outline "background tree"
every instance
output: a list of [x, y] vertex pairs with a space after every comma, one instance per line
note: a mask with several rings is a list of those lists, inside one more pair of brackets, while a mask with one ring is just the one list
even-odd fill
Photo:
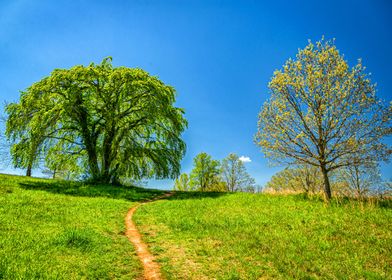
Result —
[[174, 189], [174, 190], [181, 191], [189, 191], [193, 190], [190, 185], [189, 178], [188, 174], [184, 173], [183, 173], [175, 180]]
[[303, 165], [295, 166], [290, 168], [286, 168], [272, 176], [271, 180], [266, 184], [267, 191], [271, 190], [279, 192], [291, 191], [296, 192], [302, 192], [308, 194], [314, 194], [319, 192], [323, 183], [321, 174], [319, 169], [313, 166]]
[[286, 168], [281, 171], [278, 172], [271, 177], [270, 181], [268, 181], [265, 187], [264, 191], [268, 192], [272, 191], [277, 192], [283, 192], [287, 190], [293, 191], [297, 188], [293, 184], [292, 177], [292, 173], [290, 169]]
[[388, 179], [390, 180], [383, 181], [380, 185], [379, 183], [377, 187], [374, 191], [374, 193], [380, 197], [382, 199], [386, 197], [392, 198], [392, 179]]
[[322, 189], [323, 182], [322, 177], [322, 175], [320, 171], [317, 167], [305, 164], [303, 164], [296, 166], [293, 170], [296, 178], [295, 179], [298, 183], [298, 188], [305, 192], [307, 194], [311, 193], [312, 194], [318, 193], [323, 190]]
[[238, 155], [234, 154], [235, 153], [230, 153], [226, 158], [222, 160], [221, 169], [221, 177], [223, 181], [227, 185], [227, 190], [231, 192], [240, 191], [244, 191], [249, 190], [255, 187], [255, 180], [247, 172], [244, 163], [240, 161]]
[[376, 97], [375, 89], [360, 60], [354, 68], [349, 68], [348, 64], [336, 48], [333, 41], [322, 40], [315, 45], [311, 43], [304, 49], [299, 51], [295, 60], [289, 59], [285, 64], [282, 69], [275, 72], [269, 86], [272, 95], [264, 104], [259, 115], [258, 130], [256, 137], [256, 141], [266, 155], [274, 161], [288, 163], [304, 163], [318, 167], [323, 175], [325, 196], [328, 201], [331, 197], [331, 191], [329, 175], [334, 170], [351, 164], [348, 155], [353, 154], [359, 155], [362, 163], [387, 160], [391, 152], [390, 148], [385, 144], [381, 142], [382, 137], [391, 134], [392, 106], [388, 106]]
[[[8, 114], [7, 135], [14, 145], [24, 144], [21, 149], [12, 149], [13, 158], [21, 159], [25, 168], [38, 157], [39, 151], [46, 151], [54, 145], [68, 148], [61, 150], [63, 154], [71, 153], [79, 161], [86, 162], [88, 168], [85, 172], [89, 174], [93, 181], [116, 183], [122, 176], [137, 179], [145, 177], [166, 178], [176, 178], [180, 171], [180, 161], [185, 152], [185, 144], [181, 138], [181, 134], [186, 127], [187, 123], [183, 116], [183, 110], [173, 106], [175, 99], [175, 92], [173, 88], [164, 84], [141, 69], [132, 69], [124, 67], [112, 67], [111, 58], [106, 58], [100, 65], [78, 66], [67, 69], [57, 69], [49, 76], [34, 84], [22, 93], [20, 103], [10, 103], [6, 109]], [[65, 141], [69, 145], [62, 145]]]
[[211, 156], [204, 152], [199, 154], [194, 158], [193, 163], [193, 168], [190, 174], [190, 185], [195, 189], [202, 191], [206, 191], [210, 188], [215, 185], [220, 181], [219, 176], [219, 161], [211, 159]]
[[337, 180], [345, 184], [346, 188], [346, 195], [353, 196], [357, 197], [359, 199], [363, 199], [375, 190], [377, 189], [378, 185], [382, 183], [381, 180], [381, 176], [378, 164], [376, 163], [364, 165], [358, 162], [355, 162], [352, 164], [344, 167], [339, 170], [337, 176]]

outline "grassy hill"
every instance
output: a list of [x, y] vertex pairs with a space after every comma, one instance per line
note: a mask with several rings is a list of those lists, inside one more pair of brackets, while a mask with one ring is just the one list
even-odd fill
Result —
[[142, 274], [142, 268], [132, 246], [124, 235], [124, 219], [129, 208], [137, 201], [153, 197], [161, 192], [134, 188], [116, 187], [103, 185], [99, 186], [86, 185], [78, 183], [38, 179], [28, 179], [24, 177], [0, 175], [0, 279], [132, 279], [139, 278]]
[[294, 279], [392, 279], [392, 209], [385, 207], [378, 207], [351, 202], [341, 205], [333, 204], [328, 206], [318, 199], [311, 200], [298, 196], [278, 196], [238, 193], [234, 194], [180, 194], [168, 201], [159, 201], [142, 206], [136, 213], [135, 220], [153, 251], [158, 257], [167, 279]]
[[[321, 279], [392, 279], [392, 250], [392, 209], [386, 205], [382, 207], [349, 202], [327, 206], [321, 200], [311, 200], [298, 196], [276, 196], [268, 195], [209, 193], [178, 193], [168, 200], [154, 202], [141, 206], [136, 212], [135, 220], [154, 254], [158, 256], [164, 275], [169, 279], [288, 279], [292, 278]], [[102, 185], [91, 185], [53, 180], [33, 179], [15, 176], [0, 175], [0, 279], [139, 279], [142, 274], [142, 268], [133, 248], [124, 235], [124, 219], [128, 209], [137, 202], [162, 194], [160, 191]]]

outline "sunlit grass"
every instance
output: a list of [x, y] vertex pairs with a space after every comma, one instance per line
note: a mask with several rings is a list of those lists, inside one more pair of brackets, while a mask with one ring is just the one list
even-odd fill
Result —
[[69, 182], [37, 179], [28, 179], [24, 177], [0, 175], [0, 279], [134, 279], [141, 276], [142, 268], [132, 246], [124, 235], [124, 219], [128, 210], [135, 202], [154, 197], [162, 192], [152, 191], [136, 188], [117, 187], [102, 185], [95, 186]]
[[392, 277], [392, 232], [391, 228], [392, 212], [390, 208], [348, 202], [341, 204], [326, 205], [319, 199], [306, 199], [301, 196], [280, 196], [245, 194], [182, 194], [167, 201], [160, 201], [142, 206], [136, 213], [135, 219], [144, 234], [147, 241], [158, 258], [168, 279], [257, 279], [264, 278], [291, 279], [295, 278], [316, 279], [387, 279]]
[[[141, 206], [136, 213], [135, 219], [153, 253], [158, 256], [164, 275], [169, 279], [255, 279], [264, 278], [291, 279], [295, 278], [316, 279], [387, 279], [392, 277], [392, 233], [391, 229], [392, 211], [389, 204], [375, 205], [343, 201], [326, 205], [319, 198], [307, 199], [299, 195], [270, 195], [207, 193], [179, 193], [166, 201], [158, 201]], [[129, 187], [115, 187], [107, 185], [90, 185], [80, 183], [26, 178], [16, 176], [0, 175], [0, 279], [136, 279], [141, 277], [142, 269], [133, 248], [124, 235], [124, 218], [129, 208], [135, 203], [162, 194], [162, 192]]]

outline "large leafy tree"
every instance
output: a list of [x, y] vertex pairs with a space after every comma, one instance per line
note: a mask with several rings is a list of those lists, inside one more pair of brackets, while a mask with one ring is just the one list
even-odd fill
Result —
[[7, 124], [7, 134], [16, 147], [22, 143], [28, 143], [17, 152], [11, 150], [15, 159], [23, 159], [23, 167], [37, 159], [40, 152], [48, 151], [55, 146], [62, 154], [69, 153], [78, 161], [86, 163], [88, 173], [94, 181], [115, 182], [122, 177], [139, 179], [143, 177], [174, 178], [180, 173], [180, 161], [185, 152], [185, 144], [181, 138], [181, 134], [187, 126], [183, 110], [174, 106], [175, 98], [175, 90], [141, 69], [132, 69], [125, 67], [112, 67], [111, 58], [106, 58], [100, 65], [78, 66], [67, 69], [56, 69], [49, 76], [34, 84], [22, 93], [20, 103], [10, 103], [6, 109], [9, 116]]
[[226, 185], [228, 191], [232, 192], [239, 191], [244, 191], [250, 188], [255, 188], [255, 180], [250, 176], [246, 170], [244, 163], [239, 159], [238, 155], [231, 153], [226, 158], [222, 160], [221, 169], [221, 176]]
[[218, 160], [213, 160], [209, 154], [203, 152], [199, 154], [194, 158], [193, 163], [193, 168], [190, 174], [190, 186], [195, 189], [202, 191], [206, 191], [210, 189], [215, 189], [216, 185], [219, 185], [220, 180], [219, 179], [219, 166], [220, 164]]
[[296, 162], [317, 166], [323, 174], [325, 195], [328, 200], [332, 197], [329, 176], [333, 170], [350, 165], [350, 154], [359, 155], [362, 163], [371, 162], [387, 159], [391, 152], [390, 148], [382, 142], [382, 137], [391, 134], [392, 109], [376, 97], [376, 90], [360, 61], [351, 69], [335, 46], [333, 41], [322, 40], [315, 44], [310, 43], [305, 49], [299, 51], [295, 59], [289, 59], [285, 64], [282, 69], [275, 72], [269, 85], [271, 96], [264, 104], [259, 115], [258, 130], [256, 141], [266, 155], [275, 162]]

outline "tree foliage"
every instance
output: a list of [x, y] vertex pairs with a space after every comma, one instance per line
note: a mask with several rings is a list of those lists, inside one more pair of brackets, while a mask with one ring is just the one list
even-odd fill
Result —
[[344, 187], [343, 191], [346, 196], [351, 196], [355, 197], [359, 199], [363, 199], [370, 194], [377, 192], [378, 186], [380, 184], [382, 184], [380, 171], [377, 163], [374, 163], [365, 165], [358, 163], [354, 163], [340, 169], [337, 174], [337, 180], [342, 183]]
[[5, 127], [6, 119], [4, 116], [0, 115], [0, 159], [1, 157], [0, 164], [0, 169], [7, 167], [9, 164], [9, 151], [10, 149], [9, 144], [4, 133]]
[[143, 177], [176, 178], [180, 171], [180, 161], [185, 152], [185, 144], [181, 138], [181, 134], [186, 127], [187, 123], [183, 116], [183, 110], [173, 106], [175, 99], [175, 90], [141, 69], [132, 69], [125, 67], [112, 67], [111, 58], [107, 58], [97, 65], [93, 63], [88, 66], [76, 66], [69, 69], [56, 69], [49, 76], [34, 84], [21, 94], [20, 103], [10, 103], [6, 109], [8, 114], [7, 129], [7, 136], [13, 143], [12, 154], [16, 167], [27, 167], [35, 162], [39, 154], [54, 150], [61, 151], [61, 155], [70, 155], [76, 163], [85, 163], [87, 172], [94, 181], [115, 182], [121, 177], [126, 177], [138, 179]]
[[210, 190], [215, 185], [219, 184], [220, 179], [219, 178], [219, 168], [220, 164], [219, 161], [211, 159], [211, 156], [204, 152], [199, 154], [194, 158], [193, 163], [193, 168], [190, 174], [190, 184], [192, 188], [197, 190], [204, 191]]
[[190, 185], [189, 178], [188, 174], [184, 173], [183, 173], [175, 180], [174, 189], [174, 190], [181, 191], [189, 191], [193, 190]]
[[42, 172], [51, 175], [52, 179], [57, 179], [74, 180], [79, 178], [82, 174], [85, 166], [85, 162], [82, 162], [79, 154], [73, 154], [69, 152], [64, 152], [63, 147], [53, 146], [47, 151], [44, 164], [46, 169]]
[[238, 155], [234, 154], [235, 153], [230, 153], [226, 158], [222, 160], [221, 169], [221, 177], [226, 186], [227, 190], [231, 192], [240, 191], [248, 191], [255, 188], [255, 180], [247, 172], [244, 163], [239, 159]]
[[272, 95], [264, 104], [259, 115], [258, 130], [256, 137], [256, 141], [268, 158], [275, 162], [304, 163], [318, 167], [322, 171], [324, 182], [324, 191], [327, 199], [331, 199], [331, 190], [329, 180], [330, 172], [341, 167], [348, 166], [352, 164], [348, 155], [355, 154], [360, 156], [360, 160], [364, 163], [382, 160], [387, 160], [391, 152], [390, 148], [380, 140], [385, 136], [391, 134], [392, 106], [387, 105], [376, 97], [376, 90], [363, 66], [361, 60], [351, 69], [332, 41], [323, 40], [315, 44], [311, 43], [298, 53], [295, 60], [289, 59], [285, 64], [282, 70], [275, 71], [269, 86]]
[[17, 168], [26, 168], [26, 176], [31, 176], [32, 168], [37, 167], [38, 166], [45, 134], [43, 127], [46, 125], [41, 125], [42, 116], [39, 111], [40, 106], [38, 101], [28, 96], [28, 93], [22, 93], [20, 103], [12, 103], [7, 105], [6, 110], [8, 117], [6, 124], [6, 134], [8, 139], [11, 143], [11, 147], [10, 151], [12, 158], [13, 165]]
[[211, 156], [206, 153], [200, 153], [193, 159], [193, 168], [189, 176], [184, 173], [175, 180], [174, 190], [187, 191], [215, 191], [222, 192], [231, 191], [254, 192], [258, 189], [255, 184], [255, 180], [248, 174], [244, 165], [236, 154], [229, 154], [221, 163], [217, 160], [213, 160]]
[[285, 169], [272, 176], [271, 180], [266, 184], [266, 189], [275, 191], [280, 192], [292, 191], [293, 192], [302, 192], [308, 194], [314, 194], [319, 193], [322, 189], [323, 182], [322, 177], [320, 170], [316, 167], [307, 165], [301, 165], [289, 168], [285, 168]]

